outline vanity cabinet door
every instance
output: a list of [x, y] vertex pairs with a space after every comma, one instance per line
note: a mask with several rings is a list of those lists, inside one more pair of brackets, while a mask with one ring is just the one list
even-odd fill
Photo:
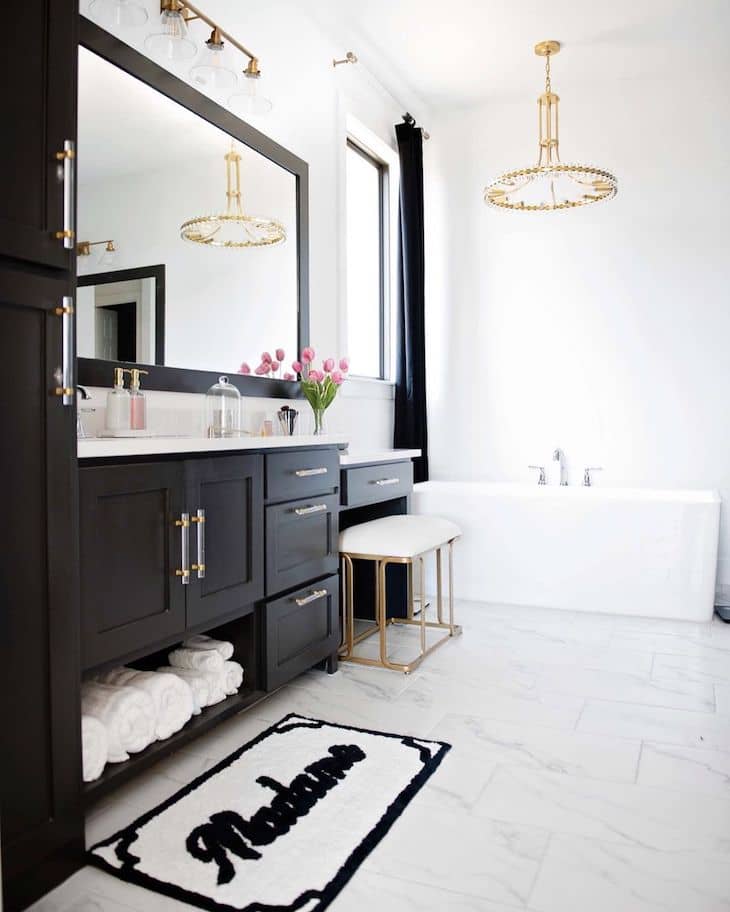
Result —
[[121, 466], [81, 467], [80, 486], [82, 659], [85, 670], [117, 658], [121, 663], [134, 655], [152, 651], [155, 644], [169, 642], [178, 635], [181, 640], [185, 629], [185, 586], [176, 571], [183, 570], [182, 535], [187, 531], [176, 525], [184, 509], [184, 467], [182, 461]]
[[309, 585], [290, 594], [270, 602], [264, 607], [265, 619], [265, 689], [270, 692], [337, 652], [340, 642], [339, 598], [339, 576], [335, 575]]
[[76, 140], [76, 95], [78, 0], [24, 0], [3, 5], [3, 26], [5, 39], [0, 57], [0, 87], [3, 140], [0, 144], [0, 255], [49, 266], [70, 269], [74, 260], [75, 238], [57, 239], [54, 232], [74, 228], [70, 221], [75, 204], [73, 182], [75, 159], [58, 160], [55, 153], [64, 151], [64, 142]]
[[339, 559], [338, 544], [338, 519], [339, 495], [328, 495], [266, 507], [266, 593], [271, 595], [302, 584], [308, 581], [337, 571]]
[[186, 463], [187, 483], [186, 508], [191, 516], [190, 539], [191, 582], [187, 589], [187, 628], [198, 628], [251, 612], [255, 602], [264, 596], [263, 540], [263, 455], [243, 455], [191, 460]]

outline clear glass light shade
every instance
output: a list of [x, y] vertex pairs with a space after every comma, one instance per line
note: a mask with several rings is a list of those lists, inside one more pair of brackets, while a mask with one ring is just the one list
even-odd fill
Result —
[[190, 77], [195, 84], [201, 87], [214, 90], [229, 90], [237, 86], [238, 78], [236, 71], [227, 65], [224, 46], [207, 43], [206, 48], [203, 52], [200, 60], [190, 71]]
[[91, 0], [89, 11], [90, 16], [105, 26], [122, 28], [143, 26], [149, 18], [146, 8], [140, 3], [133, 0]]
[[108, 243], [98, 260], [98, 266], [109, 267], [115, 264], [117, 260], [117, 251], [113, 243]]
[[242, 91], [231, 96], [228, 102], [229, 108], [235, 113], [242, 116], [253, 115], [264, 115], [270, 112], [273, 107], [272, 101], [260, 93], [260, 78], [244, 77]]
[[160, 18], [162, 30], [147, 37], [145, 41], [145, 48], [151, 53], [158, 57], [173, 61], [183, 61], [193, 59], [198, 51], [195, 44], [188, 36], [188, 28], [182, 13], [175, 10], [164, 10]]

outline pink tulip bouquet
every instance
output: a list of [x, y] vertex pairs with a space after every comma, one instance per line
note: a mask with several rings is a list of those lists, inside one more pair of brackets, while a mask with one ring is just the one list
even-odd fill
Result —
[[302, 392], [312, 408], [314, 415], [314, 433], [318, 435], [323, 433], [324, 414], [333, 401], [349, 370], [349, 362], [347, 358], [341, 358], [337, 364], [334, 358], [328, 358], [323, 361], [321, 371], [314, 367], [315, 350], [307, 346], [302, 352], [300, 360], [292, 362], [291, 367], [294, 373], [284, 370], [285, 352], [282, 348], [275, 349], [273, 358], [270, 352], [262, 352], [260, 363], [253, 371], [248, 363], [243, 362], [238, 370], [238, 374], [262, 376], [289, 381], [301, 380]]
[[302, 352], [300, 360], [292, 363], [292, 370], [300, 377], [303, 393], [312, 408], [314, 419], [314, 434], [318, 435], [323, 433], [324, 414], [335, 398], [340, 387], [346, 378], [349, 367], [349, 362], [347, 358], [340, 359], [338, 367], [334, 358], [328, 358], [323, 361], [321, 371], [313, 367], [315, 352], [311, 347], [306, 347]]

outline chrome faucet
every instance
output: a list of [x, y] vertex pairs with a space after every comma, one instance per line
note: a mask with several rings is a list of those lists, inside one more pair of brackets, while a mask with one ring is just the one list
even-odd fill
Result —
[[539, 472], [538, 476], [538, 480], [537, 484], [540, 486], [543, 486], [547, 484], [546, 474], [544, 466], [533, 465], [529, 465], [528, 468], [536, 470]]
[[560, 448], [556, 448], [553, 453], [553, 461], [559, 462], [559, 482], [560, 486], [568, 486], [567, 476], [565, 462], [565, 457], [564, 453]]
[[584, 469], [583, 485], [587, 487], [592, 486], [591, 472], [597, 471], [601, 471], [603, 467], [593, 466], [589, 466]]

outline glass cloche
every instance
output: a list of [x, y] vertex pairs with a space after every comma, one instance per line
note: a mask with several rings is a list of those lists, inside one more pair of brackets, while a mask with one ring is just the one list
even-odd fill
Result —
[[207, 436], [216, 438], [240, 436], [241, 432], [241, 395], [237, 388], [231, 384], [227, 376], [221, 376], [218, 382], [209, 388], [206, 394], [205, 403], [205, 424]]

